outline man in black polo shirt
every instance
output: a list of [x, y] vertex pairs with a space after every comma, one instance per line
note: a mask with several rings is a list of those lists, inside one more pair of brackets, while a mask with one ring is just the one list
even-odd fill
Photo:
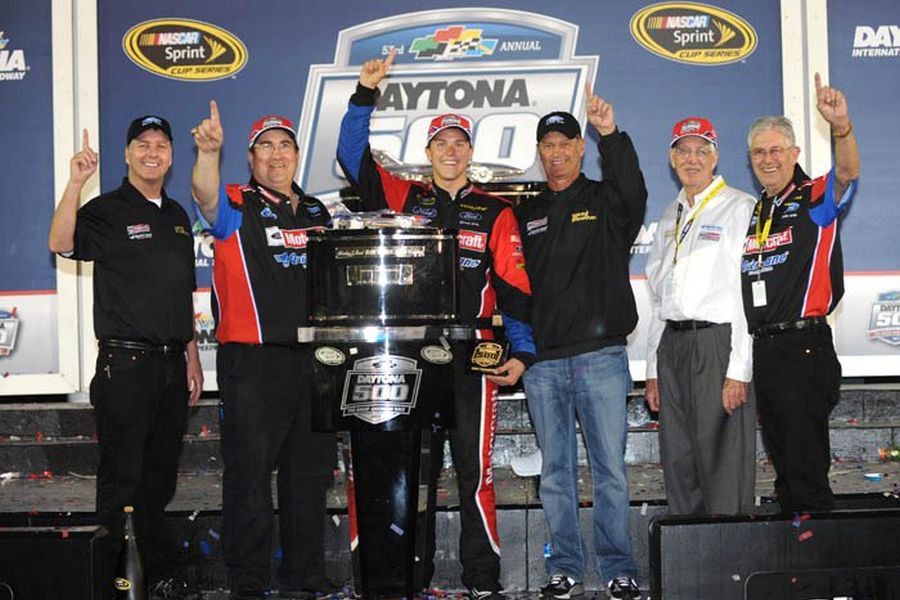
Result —
[[745, 243], [742, 270], [743, 298], [748, 327], [753, 336], [753, 373], [763, 439], [776, 471], [776, 492], [783, 512], [833, 509], [834, 500], [827, 476], [831, 461], [828, 425], [829, 415], [838, 401], [841, 371], [826, 318], [843, 296], [843, 271], [838, 218], [852, 197], [860, 167], [860, 158], [844, 95], [838, 90], [821, 84], [820, 76], [816, 74], [817, 109], [831, 127], [835, 165], [828, 174], [811, 180], [797, 164], [799, 152], [790, 120], [784, 117], [763, 117], [753, 122], [748, 135], [749, 153], [754, 173], [764, 189], [754, 209]]
[[270, 578], [273, 523], [271, 475], [276, 466], [281, 547], [284, 554], [278, 569], [281, 598], [307, 598], [332, 587], [324, 574], [325, 494], [332, 482], [337, 453], [335, 434], [311, 432], [310, 357], [298, 343], [297, 328], [308, 324], [306, 250], [308, 231], [329, 228], [332, 220], [324, 205], [294, 184], [299, 155], [292, 121], [276, 115], [263, 116], [251, 126], [247, 154], [252, 178], [246, 185], [220, 185], [219, 161], [224, 135], [216, 103], [210, 102], [210, 115], [192, 131], [198, 152], [192, 175], [193, 191], [202, 220], [215, 238], [214, 295], [213, 309], [217, 325], [217, 381], [223, 405], [222, 450], [225, 466], [223, 486], [223, 543], [232, 599], [257, 599], [266, 597]]
[[111, 531], [101, 544], [101, 564], [110, 567], [100, 579], [102, 597], [113, 597], [113, 569], [123, 541], [123, 506], [133, 505], [138, 539], [152, 599], [185, 598], [190, 596], [177, 565], [178, 548], [167, 529], [163, 511], [174, 494], [182, 439], [186, 426], [188, 404], [196, 404], [202, 388], [203, 376], [193, 332], [194, 253], [190, 222], [183, 208], [168, 197], [162, 185], [172, 162], [171, 128], [165, 119], [150, 115], [133, 120], [128, 130], [125, 157], [127, 176], [117, 190], [98, 196], [78, 210], [81, 189], [98, 167], [98, 154], [90, 148], [86, 129], [83, 133], [82, 149], [71, 159], [69, 180], [53, 218], [48, 243], [50, 250], [71, 259], [94, 261], [94, 326], [100, 349], [90, 390], [100, 450], [96, 489], [97, 520]]

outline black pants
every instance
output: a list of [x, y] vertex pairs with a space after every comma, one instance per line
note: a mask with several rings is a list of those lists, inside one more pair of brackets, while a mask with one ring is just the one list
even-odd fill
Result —
[[281, 588], [319, 590], [326, 588], [324, 551], [325, 495], [333, 480], [333, 471], [336, 461], [336, 442], [334, 434], [312, 433], [310, 424], [309, 355], [305, 350], [293, 347], [226, 344], [219, 347], [217, 355], [217, 379], [223, 405], [222, 450], [224, 465], [223, 500], [223, 545], [231, 590], [262, 590], [269, 586], [272, 550], [273, 514], [271, 474], [276, 467], [282, 560], [277, 571]]
[[[491, 458], [497, 417], [497, 386], [480, 375], [470, 372], [463, 361], [455, 361], [455, 380], [454, 425], [447, 432], [437, 432], [433, 437], [433, 474], [436, 479], [442, 468], [444, 439], [449, 438], [453, 465], [456, 473], [459, 495], [461, 529], [459, 543], [459, 556], [462, 567], [462, 583], [467, 587], [482, 590], [499, 590], [500, 558]], [[435, 550], [433, 544], [427, 553], [424, 571], [426, 583], [430, 581], [434, 571], [433, 561]], [[435, 516], [433, 510], [429, 516], [429, 525], [434, 532]]]
[[100, 351], [90, 389], [90, 399], [94, 409], [100, 453], [96, 489], [96, 507], [98, 519], [111, 533], [98, 544], [98, 564], [104, 568], [98, 579], [103, 598], [113, 596], [113, 570], [123, 542], [124, 506], [133, 505], [137, 538], [148, 582], [177, 574], [178, 547], [166, 526], [164, 511], [175, 492], [182, 438], [186, 428], [188, 394], [185, 358], [183, 352], [168, 353], [108, 348]]
[[833, 509], [834, 500], [827, 476], [831, 462], [828, 424], [829, 416], [839, 399], [841, 368], [835, 353], [830, 329], [826, 324], [812, 328], [756, 338], [753, 346], [754, 378], [763, 440], [776, 471], [775, 489], [783, 512]]

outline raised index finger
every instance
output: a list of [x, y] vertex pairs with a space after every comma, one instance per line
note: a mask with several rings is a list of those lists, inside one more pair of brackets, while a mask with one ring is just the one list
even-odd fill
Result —
[[585, 85], [585, 94], [587, 99], [589, 100], [593, 97], [592, 88], [591, 82], [586, 80]]
[[214, 100], [210, 100], [210, 119], [213, 123], [218, 124], [220, 123], [220, 119], [219, 112], [216, 101]]
[[392, 64], [397, 54], [397, 47], [392, 47], [387, 58], [384, 60], [384, 65], [386, 71]]
[[817, 95], [821, 92], [823, 87], [822, 85], [821, 78], [820, 74], [816, 71], [814, 79], [815, 81], [815, 86]]
[[82, 134], [82, 149], [84, 150], [88, 150], [89, 148], [89, 137], [88, 130], [84, 127]]

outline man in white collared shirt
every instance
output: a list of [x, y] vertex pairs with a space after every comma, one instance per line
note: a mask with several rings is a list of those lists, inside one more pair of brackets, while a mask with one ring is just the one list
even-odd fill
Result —
[[755, 483], [755, 402], [748, 386], [752, 374], [751, 353], [752, 344], [743, 310], [740, 273], [743, 244], [755, 198], [726, 184], [722, 176], [714, 174], [718, 158], [717, 134], [709, 120], [690, 116], [674, 125], [669, 159], [683, 187], [674, 202], [663, 212], [646, 268], [654, 308], [649, 330], [646, 397], [651, 409], [660, 413], [660, 449], [670, 514], [732, 514], [752, 512]]

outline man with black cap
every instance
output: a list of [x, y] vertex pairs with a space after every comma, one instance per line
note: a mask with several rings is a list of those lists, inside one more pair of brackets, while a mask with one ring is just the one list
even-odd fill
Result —
[[[462, 361], [455, 361], [455, 424], [448, 432], [459, 491], [461, 529], [459, 547], [463, 583], [473, 599], [484, 600], [502, 598], [500, 579], [500, 555], [491, 459], [496, 419], [498, 385], [513, 385], [533, 358], [533, 346], [524, 321], [528, 316], [530, 288], [520, 247], [519, 231], [509, 202], [478, 189], [467, 177], [473, 151], [471, 122], [467, 117], [455, 114], [441, 114], [432, 120], [427, 134], [425, 151], [432, 167], [432, 181], [424, 184], [396, 177], [374, 162], [369, 144], [370, 119], [378, 97], [378, 85], [386, 76], [396, 54], [393, 50], [385, 60], [373, 59], [363, 64], [359, 81], [341, 125], [337, 156], [341, 167], [361, 197], [365, 210], [389, 209], [426, 216], [434, 226], [459, 230], [459, 313], [462, 324], [474, 326], [477, 338], [492, 340], [491, 316], [500, 307], [513, 356], [487, 377], [464, 369]], [[434, 545], [425, 558], [425, 584], [432, 578]], [[439, 470], [443, 454], [443, 435], [436, 435], [436, 451], [432, 453]], [[434, 528], [434, 515], [430, 513], [430, 528]]]
[[538, 153], [548, 181], [539, 196], [524, 200], [515, 210], [522, 228], [525, 257], [533, 285], [532, 325], [538, 354], [536, 363], [524, 374], [525, 391], [543, 457], [539, 492], [550, 532], [551, 548], [546, 564], [549, 581], [541, 590], [543, 598], [567, 599], [582, 594], [586, 558], [579, 523], [576, 415], [587, 447], [593, 482], [593, 537], [599, 573], [613, 598], [638, 598], [640, 593], [634, 578], [638, 571], [631, 554], [628, 488], [624, 459], [626, 436], [626, 396], [631, 386], [625, 338], [637, 324], [637, 313], [629, 279], [630, 248], [642, 224], [647, 194], [636, 154], [628, 135], [617, 129], [612, 106], [586, 87], [588, 121], [598, 130], [604, 181], [590, 181], [580, 172], [585, 146], [578, 121], [568, 112], [553, 112], [540, 118], [537, 129]]
[[96, 197], [78, 209], [82, 188], [98, 168], [99, 156], [90, 146], [87, 129], [83, 131], [82, 149], [71, 158], [69, 179], [52, 221], [48, 243], [50, 250], [71, 259], [94, 261], [94, 325], [99, 344], [96, 372], [90, 386], [100, 453], [96, 487], [97, 519], [111, 532], [100, 541], [98, 563], [106, 569], [99, 577], [100, 598], [114, 597], [113, 570], [123, 542], [123, 507], [134, 506], [135, 524], [151, 600], [196, 597], [189, 592], [178, 567], [178, 548], [166, 525], [164, 512], [175, 491], [182, 437], [186, 429], [188, 404], [195, 405], [202, 389], [203, 376], [194, 336], [192, 295], [195, 288], [193, 238], [187, 214], [164, 190], [164, 179], [172, 163], [172, 135], [169, 123], [160, 116], [148, 115], [134, 120], [127, 131], [125, 154], [127, 176], [117, 190]]
[[702, 117], [687, 117], [674, 125], [669, 153], [671, 164], [683, 186], [677, 197], [662, 214], [646, 268], [653, 306], [647, 350], [646, 398], [651, 409], [659, 412], [661, 426], [659, 440], [669, 514], [735, 514], [752, 512], [755, 486], [755, 436], [756, 414], [753, 394], [747, 391], [752, 372], [751, 341], [744, 314], [741, 287], [741, 260], [746, 232], [754, 202], [753, 196], [728, 186], [721, 175], [714, 175], [718, 157], [718, 137], [712, 123]]
[[223, 543], [232, 599], [265, 598], [270, 579], [273, 521], [271, 474], [276, 467], [282, 560], [278, 570], [281, 597], [307, 598], [332, 588], [325, 575], [324, 546], [326, 492], [332, 483], [337, 454], [334, 434], [314, 433], [311, 429], [310, 369], [308, 356], [296, 340], [298, 327], [308, 325], [306, 252], [307, 232], [331, 227], [330, 215], [321, 202], [303, 192], [293, 181], [299, 159], [295, 128], [290, 120], [274, 114], [262, 117], [251, 126], [247, 155], [252, 177], [247, 185], [220, 185], [219, 161], [224, 136], [217, 105], [210, 101], [210, 115], [192, 131], [198, 152], [192, 175], [192, 188], [203, 223], [214, 237], [213, 310], [217, 325], [217, 381], [223, 407], [222, 450], [224, 465], [223, 498]]

